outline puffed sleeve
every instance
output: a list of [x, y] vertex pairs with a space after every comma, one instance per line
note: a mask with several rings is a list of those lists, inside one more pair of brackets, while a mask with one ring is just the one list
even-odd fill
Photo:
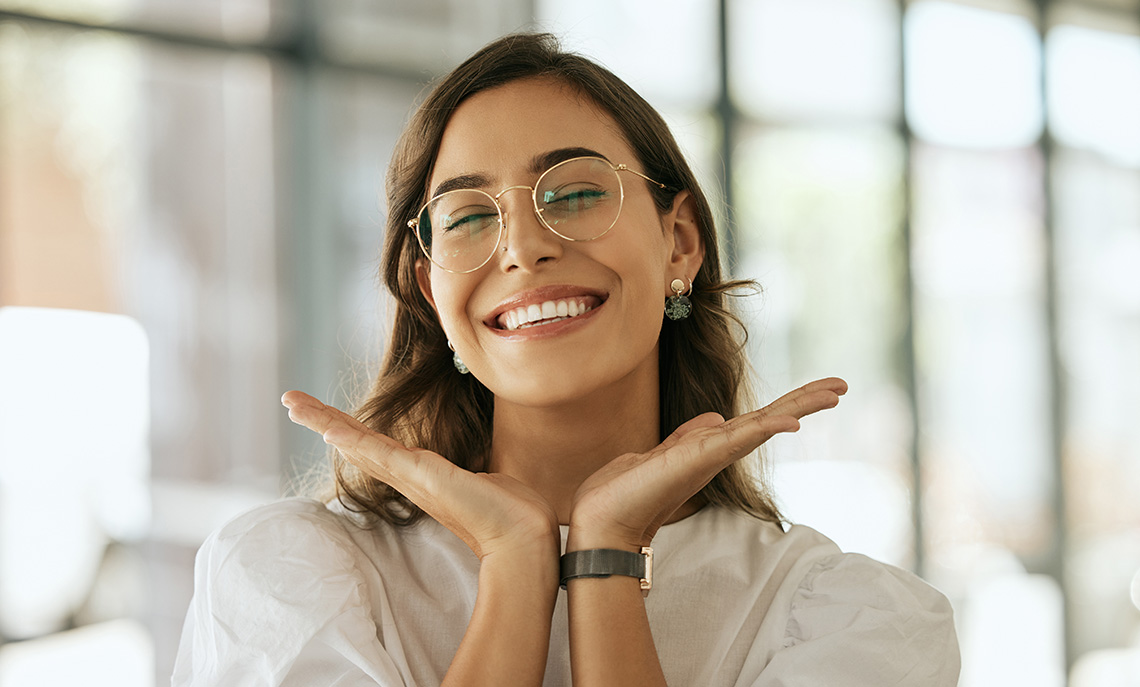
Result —
[[195, 560], [195, 591], [186, 618], [172, 681], [173, 687], [334, 685], [342, 687], [361, 685], [392, 687], [406, 685], [395, 662], [380, 644], [366, 585], [357, 572], [355, 556], [362, 555], [335, 516], [318, 502], [293, 498], [258, 508], [232, 521], [205, 541]]
[[960, 659], [951, 606], [943, 595], [913, 574], [857, 554], [837, 554], [820, 559], [806, 574], [793, 595], [783, 648], [776, 653], [757, 681], [754, 687], [912, 687], [954, 687], [958, 681]]

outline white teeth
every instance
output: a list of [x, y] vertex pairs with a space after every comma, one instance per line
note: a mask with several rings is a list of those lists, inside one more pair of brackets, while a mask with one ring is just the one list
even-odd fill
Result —
[[504, 328], [511, 331], [541, 324], [548, 324], [583, 314], [593, 308], [575, 299], [549, 301], [518, 308], [504, 312], [500, 317], [500, 322]]

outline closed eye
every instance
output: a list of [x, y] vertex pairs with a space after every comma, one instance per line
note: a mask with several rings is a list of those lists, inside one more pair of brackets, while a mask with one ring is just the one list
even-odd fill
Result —
[[497, 213], [473, 213], [454, 219], [443, 226], [443, 231], [448, 232], [459, 230], [466, 230], [468, 231], [480, 229], [497, 220]]
[[557, 210], [570, 211], [588, 209], [594, 206], [610, 194], [606, 189], [598, 188], [580, 188], [576, 189], [560, 189], [543, 192], [543, 203], [548, 206], [557, 206]]

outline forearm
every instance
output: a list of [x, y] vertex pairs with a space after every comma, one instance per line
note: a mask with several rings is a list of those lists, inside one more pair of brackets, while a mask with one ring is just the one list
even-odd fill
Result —
[[[630, 576], [616, 575], [606, 578], [578, 578], [570, 580], [567, 585], [568, 601], [570, 655], [574, 687], [631, 686], [661, 687], [666, 684], [651, 633], [639, 580]], [[633, 550], [629, 545], [574, 531], [573, 526], [566, 551], [606, 548]]]
[[443, 681], [443, 686], [505, 685], [542, 685], [548, 653], [552, 618], [558, 584], [557, 549], [530, 555], [506, 555], [485, 558], [481, 563], [476, 604], [465, 635]]

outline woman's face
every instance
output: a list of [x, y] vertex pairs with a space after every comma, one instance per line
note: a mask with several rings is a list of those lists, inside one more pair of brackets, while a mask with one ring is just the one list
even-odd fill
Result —
[[[699, 238], [695, 257], [676, 254], [694, 239], [676, 237], [679, 201], [669, 215], [659, 215], [645, 181], [633, 174], [620, 172], [625, 198], [617, 222], [609, 232], [593, 241], [569, 242], [544, 227], [535, 215], [529, 189], [513, 189], [500, 196], [506, 225], [500, 246], [486, 265], [469, 274], [448, 273], [424, 258], [417, 267], [421, 288], [435, 309], [449, 340], [473, 374], [501, 400], [528, 406], [547, 406], [582, 398], [624, 382], [657, 378], [657, 345], [665, 299], [672, 278], [692, 279], [699, 264]], [[593, 154], [644, 172], [615, 122], [586, 97], [552, 79], [525, 79], [476, 94], [463, 103], [449, 119], [429, 183], [430, 193], [447, 181], [464, 177], [464, 185], [495, 195], [513, 185], [532, 187], [551, 161]], [[520, 308], [533, 314], [536, 309], [556, 316], [521, 328], [513, 317]], [[591, 309], [571, 317], [581, 304]]]

